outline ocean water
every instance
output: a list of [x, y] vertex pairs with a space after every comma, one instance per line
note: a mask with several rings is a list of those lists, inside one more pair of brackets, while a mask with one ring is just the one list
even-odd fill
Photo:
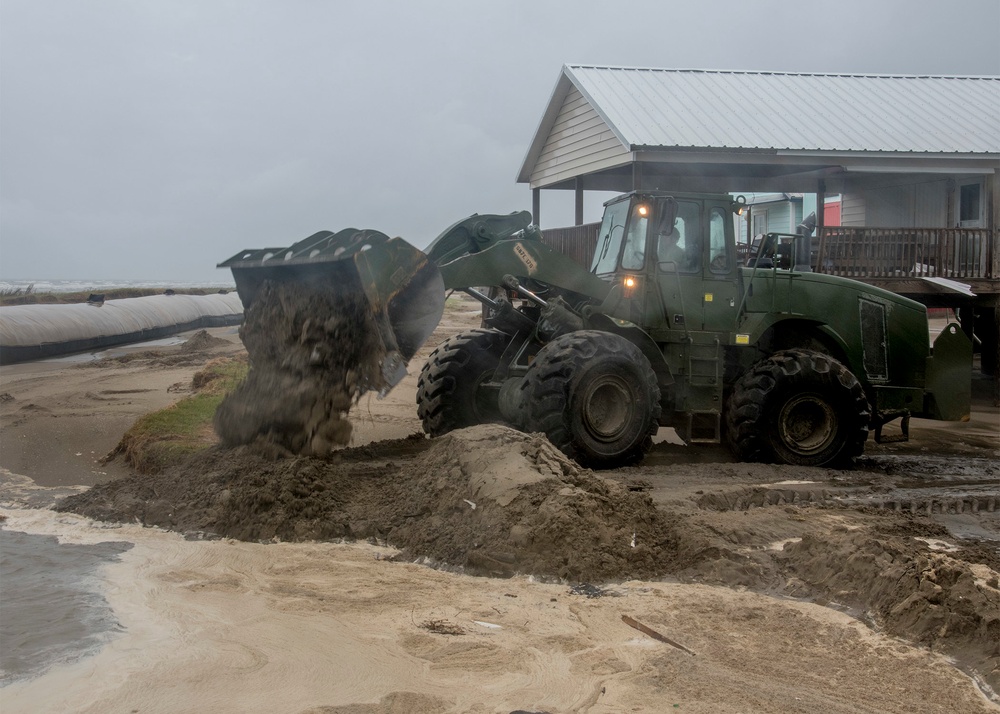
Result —
[[32, 534], [0, 528], [0, 679], [0, 687], [41, 675], [54, 665], [72, 663], [95, 652], [121, 629], [101, 592], [102, 586], [98, 573], [101, 566], [114, 560], [132, 546], [121, 541], [92, 544], [60, 543], [56, 536]]
[[186, 289], [219, 288], [235, 289], [235, 285], [229, 273], [219, 270], [219, 276], [209, 281], [161, 281], [90, 279], [57, 280], [49, 279], [30, 279], [0, 280], [0, 292], [26, 291], [29, 287], [35, 293], [56, 292], [74, 292], [97, 291], [125, 288], [150, 289]]
[[[0, 521], [0, 689], [16, 682], [34, 679], [56, 665], [70, 664], [98, 651], [106, 642], [120, 634], [121, 629], [104, 596], [101, 568], [133, 547], [129, 541], [98, 538], [87, 541], [68, 542], [51, 533], [26, 532], [12, 526], [9, 517]], [[49, 509], [58, 499], [79, 491], [82, 487], [39, 487], [29, 478], [0, 468], [0, 513], [14, 509]]]

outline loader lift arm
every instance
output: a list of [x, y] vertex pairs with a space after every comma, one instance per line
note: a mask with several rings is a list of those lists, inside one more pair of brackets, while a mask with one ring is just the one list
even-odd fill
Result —
[[490, 247], [499, 241], [510, 238], [523, 231], [535, 234], [539, 231], [531, 222], [531, 215], [526, 210], [505, 215], [487, 214], [483, 215], [475, 214], [459, 221], [446, 229], [428, 245], [424, 252], [430, 261], [439, 266], [465, 255], [477, 253]]
[[321, 231], [287, 247], [244, 250], [217, 265], [231, 270], [244, 308], [249, 309], [266, 281], [297, 283], [319, 292], [336, 291], [364, 294], [373, 315], [386, 355], [381, 366], [382, 383], [372, 386], [383, 394], [396, 385], [406, 374], [406, 364], [437, 326], [443, 313], [446, 288], [471, 288], [471, 283], [445, 286], [439, 267], [466, 256], [477, 255], [508, 239], [519, 235], [541, 246], [539, 230], [530, 224], [530, 215], [526, 210], [505, 215], [473, 215], [455, 223], [435, 238], [424, 253], [400, 238], [392, 238], [377, 230], [348, 228], [337, 232]]

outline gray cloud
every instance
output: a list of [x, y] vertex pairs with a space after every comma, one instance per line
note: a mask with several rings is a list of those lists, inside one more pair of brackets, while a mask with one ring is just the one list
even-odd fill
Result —
[[[471, 212], [504, 212], [530, 207], [529, 190], [513, 181], [564, 62], [640, 66], [904, 73], [1000, 74], [1000, 5], [993, 0], [959, 2], [947, 7], [932, 2], [752, 3], [633, 2], [623, 6], [597, 2], [345, 2], [240, 0], [74, 2], [70, 0], [1, 0], [0, 5], [0, 278], [221, 279], [214, 265], [243, 247], [287, 244], [322, 228], [372, 227], [425, 245], [438, 231]], [[572, 196], [543, 197], [543, 225], [564, 225], [572, 221]], [[588, 206], [588, 219], [596, 218], [598, 207]]]

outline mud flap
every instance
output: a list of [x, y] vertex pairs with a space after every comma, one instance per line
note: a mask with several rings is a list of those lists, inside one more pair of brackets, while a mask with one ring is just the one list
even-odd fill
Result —
[[957, 323], [948, 325], [938, 336], [933, 343], [932, 355], [927, 358], [926, 380], [923, 417], [947, 421], [968, 421], [970, 417], [971, 391], [972, 345], [970, 341]]

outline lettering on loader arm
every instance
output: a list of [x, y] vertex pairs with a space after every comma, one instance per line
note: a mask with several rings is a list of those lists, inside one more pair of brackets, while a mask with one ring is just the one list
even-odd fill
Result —
[[535, 261], [532, 257], [519, 241], [514, 247], [514, 251], [517, 256], [525, 266], [529, 274], [535, 273], [537, 269], [537, 265]]

